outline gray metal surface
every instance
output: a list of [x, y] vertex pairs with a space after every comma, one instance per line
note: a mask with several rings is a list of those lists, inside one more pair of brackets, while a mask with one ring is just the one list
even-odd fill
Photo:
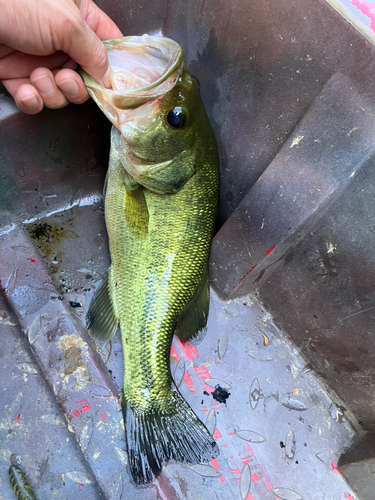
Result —
[[[12, 500], [7, 474], [10, 453], [20, 453], [39, 500], [54, 498], [136, 498], [203, 499], [214, 498], [342, 500], [356, 498], [335, 467], [338, 457], [352, 436], [341, 400], [332, 392], [333, 402], [311, 372], [312, 365], [302, 359], [288, 338], [289, 334], [322, 376], [330, 361], [324, 354], [330, 342], [321, 343], [319, 364], [312, 354], [317, 344], [305, 330], [312, 329], [308, 296], [314, 277], [304, 270], [304, 253], [294, 261], [300, 265], [293, 275], [275, 273], [262, 295], [286, 329], [282, 335], [253, 296], [226, 303], [213, 294], [207, 337], [199, 346], [175, 344], [171, 355], [172, 370], [181, 381], [181, 393], [213, 430], [221, 448], [221, 456], [207, 468], [194, 470], [178, 465], [169, 465], [159, 480], [147, 490], [134, 490], [128, 481], [123, 443], [117, 424], [111, 429], [114, 448], [108, 461], [99, 456], [103, 469], [97, 465], [92, 443], [106, 438], [105, 426], [120, 417], [101, 410], [102, 396], [89, 403], [92, 372], [104, 387], [122, 384], [121, 344], [118, 337], [105, 346], [94, 346], [84, 333], [84, 311], [109, 262], [100, 197], [108, 157], [109, 125], [92, 103], [53, 112], [46, 110], [34, 118], [19, 114], [6, 94], [0, 97], [0, 208], [18, 218], [2, 236], [1, 285], [8, 288], [9, 299], [21, 325], [17, 326], [8, 301], [3, 306], [1, 335], [12, 340], [2, 349], [5, 376], [1, 379], [0, 407], [1, 457], [1, 500]], [[187, 3], [180, 0], [138, 0], [102, 2], [97, 3], [115, 20], [126, 35], [161, 32], [181, 43], [189, 70], [200, 80], [203, 98], [218, 139], [222, 162], [220, 226], [257, 182], [330, 79], [338, 71], [359, 90], [361, 103], [374, 101], [374, 49], [323, 0], [263, 2], [196, 0]], [[48, 366], [49, 347], [37, 328], [32, 356], [20, 328], [29, 331], [31, 317], [24, 301], [46, 310], [47, 322], [57, 323], [60, 313], [68, 320], [52, 341], [53, 353], [58, 353], [58, 334], [82, 340], [84, 349], [70, 362], [72, 352]], [[348, 345], [338, 337], [336, 344], [343, 349], [329, 352], [333, 359], [336, 354], [343, 370], [335, 378], [344, 380], [353, 365], [341, 361], [352, 352], [365, 356], [356, 338]], [[82, 352], [87, 353], [87, 366], [78, 385], [85, 388], [85, 394], [75, 399], [75, 374], [66, 374], [72, 383], [58, 392], [58, 372], [74, 370], [83, 361]], [[336, 257], [327, 259], [319, 247], [309, 260], [314, 271], [316, 255], [329, 283], [335, 272]], [[226, 405], [212, 400], [212, 378], [231, 386]], [[349, 251], [343, 262], [352, 275], [372, 279], [369, 271], [357, 274], [363, 262], [353, 260]], [[330, 304], [339, 311], [342, 298], [333, 301], [330, 287], [315, 302], [322, 310]], [[33, 256], [29, 256], [31, 242], [20, 225], [26, 221], [35, 246]], [[258, 243], [259, 255], [273, 258], [272, 243], [264, 248]], [[56, 404], [55, 395], [64, 409], [68, 428]], [[306, 230], [307, 212], [300, 220], [301, 234]], [[348, 315], [363, 311], [368, 295], [364, 294], [365, 300], [360, 310], [351, 307]], [[73, 430], [85, 455], [73, 444]], [[108, 484], [94, 484], [103, 473]], [[364, 250], [371, 252], [373, 245], [370, 237]], [[23, 240], [12, 249], [12, 237]], [[355, 150], [355, 134], [347, 140]], [[45, 232], [37, 230], [44, 224], [52, 227]], [[373, 118], [364, 110], [369, 128]], [[41, 418], [38, 399], [46, 409]], [[348, 95], [343, 92], [342, 101], [345, 108]], [[371, 201], [371, 188], [367, 184], [367, 198]], [[51, 390], [43, 380], [44, 375], [51, 382]], [[371, 353], [371, 336], [365, 348]], [[103, 371], [103, 361], [113, 381]], [[357, 323], [346, 323], [355, 332]], [[9, 264], [20, 270], [16, 276]], [[45, 372], [38, 371], [37, 358]], [[368, 385], [369, 367], [363, 385]], [[103, 445], [111, 449], [109, 438]], [[99, 361], [95, 349], [104, 357]], [[348, 242], [356, 239], [353, 231]], [[360, 383], [360, 369], [355, 376]]]
[[[270, 316], [254, 298], [249, 296], [226, 303], [212, 293], [207, 336], [198, 346], [174, 340], [171, 355], [171, 368], [181, 392], [203, 421], [210, 427], [220, 446], [220, 456], [207, 467], [190, 468], [179, 464], [170, 464], [152, 488], [135, 490], [128, 479], [120, 413], [113, 414], [110, 407], [117, 401], [106, 396], [106, 371], [110, 370], [117, 394], [122, 384], [123, 370], [120, 336], [103, 346], [94, 346], [83, 332], [84, 313], [90, 299], [109, 263], [108, 251], [104, 234], [102, 206], [77, 207], [27, 225], [28, 232], [35, 238], [31, 241], [22, 228], [16, 227], [2, 235], [2, 253], [8, 257], [2, 261], [2, 276], [6, 267], [12, 276], [11, 259], [20, 259], [17, 280], [13, 276], [6, 285], [6, 292], [21, 320], [36, 357], [43, 366], [43, 354], [51, 361], [51, 370], [45, 374], [48, 381], [53, 373], [67, 384], [61, 388], [52, 386], [68, 420], [68, 429], [60, 410], [43, 411], [38, 403], [41, 380], [33, 380], [38, 371], [34, 356], [24, 355], [28, 350], [13, 314], [4, 310], [2, 326], [5, 335], [10, 330], [18, 339], [18, 344], [7, 351], [8, 364], [18, 355], [16, 378], [11, 379], [17, 395], [15, 399], [5, 379], [2, 395], [1, 441], [6, 443], [1, 456], [2, 499], [13, 499], [6, 479], [10, 453], [20, 453], [39, 500], [54, 498], [69, 499], [79, 495], [86, 499], [107, 498], [134, 498], [217, 499], [242, 498], [252, 499], [297, 498], [311, 499], [320, 498], [335, 499], [356, 498], [336, 470], [337, 457], [353, 436], [350, 427], [291, 343], [275, 326]], [[106, 363], [100, 384], [90, 376], [91, 359], [85, 356], [87, 370], [71, 361], [81, 356], [67, 356], [62, 364], [51, 359], [58, 347], [54, 343], [73, 336], [87, 343], [87, 349], [96, 348]], [[54, 321], [64, 317], [76, 330], [67, 332], [63, 323], [54, 340], [45, 330], [51, 331]], [[14, 292], [16, 286], [29, 288], [27, 312], [23, 309], [25, 296], [17, 304]], [[216, 385], [226, 388], [230, 394], [225, 403], [216, 402], [212, 395]], [[35, 315], [44, 316], [42, 328], [27, 328], [27, 323], [35, 324]], [[77, 439], [86, 460], [86, 467], [71, 439]], [[47, 316], [43, 309], [57, 306], [62, 312]], [[45, 396], [54, 405], [51, 391], [42, 383]], [[34, 451], [27, 439], [30, 433], [38, 444]], [[51, 274], [43, 276], [40, 257]], [[39, 297], [38, 311], [33, 311], [33, 297]], [[102, 492], [96, 491], [94, 476], [100, 481]], [[56, 231], [37, 232], [47, 224]], [[48, 295], [47, 304], [40, 302], [44, 292]], [[71, 438], [66, 447], [63, 432]], [[71, 302], [82, 305], [73, 308]], [[35, 385], [28, 385], [30, 377]], [[250, 494], [243, 495], [250, 486]], [[39, 257], [37, 246], [43, 253]]]

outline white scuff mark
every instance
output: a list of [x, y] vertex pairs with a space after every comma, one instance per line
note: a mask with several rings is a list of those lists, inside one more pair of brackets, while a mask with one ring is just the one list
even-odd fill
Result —
[[297, 145], [299, 144], [299, 142], [305, 137], [302, 135], [298, 135], [298, 136], [294, 138], [292, 143], [290, 147], [291, 148], [292, 148]]
[[349, 178], [350, 178], [354, 177], [355, 173], [355, 171], [354, 171], [350, 174]]
[[352, 128], [348, 133], [347, 135], [349, 138], [352, 133], [353, 132], [356, 130], [358, 130], [358, 127], [356, 127]]
[[326, 244], [327, 246], [327, 253], [330, 254], [334, 252], [337, 248], [337, 245], [334, 245], [330, 242]]

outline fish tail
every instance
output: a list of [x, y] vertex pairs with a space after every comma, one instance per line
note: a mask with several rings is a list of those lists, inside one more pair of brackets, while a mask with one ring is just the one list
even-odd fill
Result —
[[141, 485], [152, 482], [159, 474], [170, 458], [179, 462], [194, 464], [208, 461], [218, 455], [219, 451], [216, 443], [205, 426], [198, 418], [174, 386], [172, 390], [172, 404], [168, 406], [168, 411], [154, 410], [143, 411], [132, 409], [131, 403], [124, 401], [123, 406], [129, 465], [132, 476], [136, 484]]

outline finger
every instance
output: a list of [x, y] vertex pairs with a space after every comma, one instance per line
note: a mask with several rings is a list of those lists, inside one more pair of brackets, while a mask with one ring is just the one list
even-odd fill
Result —
[[93, 2], [89, 2], [87, 9], [86, 20], [87, 25], [90, 27], [101, 40], [105, 39], [122, 37], [124, 35], [122, 33], [113, 21]]
[[44, 103], [46, 107], [53, 109], [57, 109], [66, 106], [68, 103], [68, 101], [55, 82], [55, 78], [53, 74], [49, 69], [45, 68], [37, 68], [32, 72], [30, 76], [30, 80], [32, 84], [37, 90], [42, 98]]
[[40, 67], [44, 67], [49, 69], [53, 69], [57, 67], [60, 67], [70, 59], [68, 55], [60, 51], [48, 56], [36, 56], [23, 53], [16, 51], [5, 57], [0, 60], [0, 80], [7, 79], [28, 78], [33, 70]]
[[78, 73], [70, 69], [62, 69], [56, 73], [55, 77], [55, 81], [57, 85], [62, 92], [65, 96], [67, 100], [75, 104], [80, 104], [84, 102], [89, 99], [89, 95], [83, 82]]
[[35, 114], [41, 111], [43, 107], [43, 101], [37, 91], [30, 83], [30, 79], [12, 79], [10, 80], [3, 80], [2, 82], [7, 90], [13, 97], [18, 108], [23, 112], [27, 114]]

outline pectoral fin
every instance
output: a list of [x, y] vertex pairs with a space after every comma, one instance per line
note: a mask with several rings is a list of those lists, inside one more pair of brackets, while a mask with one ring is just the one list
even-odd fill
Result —
[[180, 317], [177, 327], [176, 335], [182, 340], [188, 340], [194, 338], [201, 341], [205, 336], [209, 305], [209, 291], [208, 268], [203, 272], [201, 283]]
[[115, 314], [112, 298], [111, 299], [109, 288], [109, 282], [108, 273], [101, 283], [92, 300], [87, 315], [87, 327], [91, 335], [95, 340], [102, 341], [106, 341], [115, 335], [118, 328], [118, 319]]

